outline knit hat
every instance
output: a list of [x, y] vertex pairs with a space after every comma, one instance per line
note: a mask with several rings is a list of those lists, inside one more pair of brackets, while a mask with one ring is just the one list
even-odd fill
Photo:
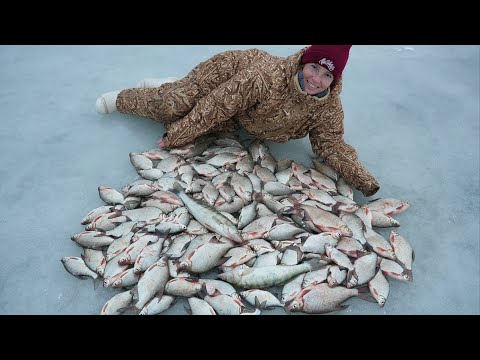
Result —
[[339, 79], [346, 65], [349, 56], [349, 52], [352, 45], [312, 45], [305, 51], [300, 62], [301, 64], [312, 63], [316, 63], [329, 70], [333, 75], [335, 80]]

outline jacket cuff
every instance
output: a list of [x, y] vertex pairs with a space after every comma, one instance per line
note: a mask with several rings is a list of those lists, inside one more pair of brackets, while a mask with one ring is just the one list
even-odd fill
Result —
[[380, 188], [378, 182], [374, 181], [368, 183], [360, 189], [365, 196], [368, 197], [374, 195]]

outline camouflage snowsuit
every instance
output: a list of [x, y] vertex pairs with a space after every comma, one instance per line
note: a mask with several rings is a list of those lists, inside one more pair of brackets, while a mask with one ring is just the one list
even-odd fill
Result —
[[351, 185], [367, 196], [373, 195], [379, 188], [378, 182], [361, 164], [353, 147], [345, 143], [343, 139], [344, 127], [343, 123], [344, 117], [340, 96], [342, 88], [342, 78], [334, 81], [327, 96], [320, 98], [309, 95], [301, 90], [296, 73], [301, 69], [300, 60], [306, 48], [286, 58], [278, 57], [257, 49], [228, 51], [216, 55], [198, 65], [186, 77], [172, 83], [166, 83], [157, 88], [137, 89], [128, 89], [121, 91], [117, 99], [117, 107], [120, 112], [139, 115], [165, 123], [167, 133], [164, 138], [167, 148], [179, 147], [192, 142], [199, 136], [210, 133], [234, 130], [241, 126], [250, 134], [258, 139], [284, 142], [309, 136], [313, 151], [334, 169]]

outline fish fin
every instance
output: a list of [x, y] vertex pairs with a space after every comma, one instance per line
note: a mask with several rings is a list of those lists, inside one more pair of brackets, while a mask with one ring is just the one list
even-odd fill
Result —
[[188, 315], [192, 315], [192, 312], [191, 307], [188, 307], [184, 305], [184, 308]]
[[406, 270], [406, 273], [409, 278], [408, 282], [409, 280], [409, 282], [413, 282], [413, 274], [412, 270]]
[[162, 238], [166, 235], [164, 234], [169, 232], [169, 229], [165, 232], [160, 231], [159, 229], [155, 228], [155, 234], [160, 238]]
[[382, 199], [380, 198], [375, 198], [377, 199], [369, 200], [368, 203], [369, 203]]
[[[332, 207], [332, 212], [337, 213], [339, 213], [339, 207], [343, 204], [340, 202], [336, 202]], [[328, 204], [323, 204], [326, 205]]]
[[[262, 306], [262, 305], [259, 301], [257, 296], [255, 296], [255, 302], [254, 300], [255, 306], [255, 307], [260, 309]], [[265, 301], [264, 303], [266, 303]]]
[[229, 260], [232, 256], [227, 256], [229, 257], [224, 257], [219, 260], [216, 266], [220, 266], [222, 265]]
[[95, 291], [98, 287], [99, 283], [103, 283], [103, 281], [101, 277], [99, 275], [97, 278], [93, 279], [93, 286]]
[[87, 275], [73, 275], [77, 278], [81, 280], [85, 280], [92, 279], [92, 277]]
[[370, 294], [364, 293], [360, 293], [356, 296], [359, 298], [366, 301], [374, 303], [377, 303], [376, 299]]
[[198, 296], [202, 299], [203, 299], [207, 296], [209, 296], [206, 283], [204, 283], [203, 282], [202, 287], [197, 293]]
[[415, 259], [415, 252], [412, 248], [412, 264]]
[[123, 315], [137, 315], [140, 313], [141, 309], [139, 309], [133, 305], [131, 305], [124, 307], [117, 310], [119, 312]]
[[352, 277], [356, 279], [356, 281], [358, 281], [358, 277], [355, 270], [348, 270], [346, 281], [347, 283], [347, 288], [351, 288], [355, 286], [356, 285], [351, 286], [349, 285], [352, 278]]
[[173, 188], [168, 191], [170, 191], [176, 195], [177, 195], [182, 192], [184, 191], [181, 185], [177, 182], [176, 181], [173, 185]]
[[341, 304], [343, 305], [337, 305], [334, 309], [333, 311], [341, 311], [346, 309], [350, 306], [349, 305], [345, 305]]
[[111, 214], [113, 215], [108, 216], [108, 219], [112, 219], [122, 216], [122, 211], [118, 210], [113, 210], [115, 211]]
[[355, 255], [356, 258], [360, 258], [369, 254], [369, 253], [364, 252], [362, 251], [356, 250], [355, 253], [356, 257]]
[[164, 293], [164, 287], [162, 288], [155, 293], [155, 296], [159, 298], [160, 299], [161, 299]]
[[132, 300], [133, 300], [137, 301], [139, 297], [138, 292], [138, 287], [136, 284], [130, 291], [130, 292], [132, 295]]
[[312, 259], [307, 261], [304, 263], [308, 263], [312, 269], [308, 271], [313, 271], [318, 270], [323, 267], [323, 263], [322, 265], [317, 259]]
[[361, 285], [360, 286], [356, 288], [359, 292], [360, 293], [370, 293], [370, 290], [368, 286], [368, 282], [367, 284]]

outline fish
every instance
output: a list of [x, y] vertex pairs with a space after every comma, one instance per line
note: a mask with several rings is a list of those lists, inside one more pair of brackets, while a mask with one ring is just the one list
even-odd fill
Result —
[[256, 289], [253, 289], [240, 292], [241, 297], [247, 302], [251, 305], [261, 309], [271, 308], [277, 306], [283, 306], [281, 302], [271, 293], [268, 291]]
[[118, 204], [123, 204], [125, 199], [124, 200], [124, 196], [121, 193], [114, 189], [110, 187], [103, 186], [99, 186], [98, 189], [99, 195], [100, 197], [105, 203], [113, 205]]
[[361, 292], [368, 291], [368, 289], [358, 288], [349, 289], [342, 286], [330, 287], [325, 283], [310, 286], [303, 289], [291, 303], [287, 306], [287, 310], [293, 312], [301, 311], [310, 314], [321, 314], [336, 311], [344, 310], [350, 305], [345, 305], [342, 303], [353, 297], [358, 297], [368, 301], [372, 301], [366, 294]]
[[411, 245], [405, 238], [401, 236], [396, 232], [392, 230], [389, 237], [389, 240], [393, 247], [397, 262], [401, 264], [405, 269], [410, 281], [413, 281], [412, 264], [415, 258], [415, 254], [413, 249]]
[[165, 311], [172, 306], [176, 299], [174, 296], [166, 295], [156, 296], [151, 299], [142, 309], [139, 313], [139, 315], [156, 315], [161, 313]]
[[361, 207], [368, 207], [372, 211], [379, 211], [386, 215], [392, 215], [400, 213], [407, 210], [412, 206], [409, 202], [393, 198], [381, 198], [383, 199], [372, 200], [367, 204]]
[[64, 267], [69, 273], [78, 278], [82, 280], [89, 279], [87, 278], [97, 279], [99, 275], [93, 271], [87, 266], [82, 258], [73, 256], [62, 257], [61, 261]]
[[288, 281], [292, 278], [302, 273], [315, 270], [322, 266], [317, 262], [311, 259], [311, 261], [296, 265], [291, 266], [285, 265], [268, 266], [264, 267], [235, 270], [217, 275], [219, 278], [237, 286], [247, 289], [257, 288], [258, 289], [262, 289], [278, 285]]
[[241, 243], [244, 241], [241, 235], [235, 225], [223, 215], [211, 208], [210, 208], [203, 204], [196, 201], [188, 196], [177, 182], [173, 187], [173, 192], [180, 197], [185, 205], [196, 220], [208, 229], [216, 233], [236, 242]]
[[203, 299], [199, 299], [194, 297], [190, 297], [189, 299], [188, 297], [188, 303], [190, 307], [190, 309], [186, 310], [192, 315], [216, 315], [215, 311], [211, 305]]
[[105, 303], [100, 312], [100, 315], [120, 315], [123, 314], [117, 310], [127, 307], [131, 303], [133, 298], [133, 294], [129, 291], [124, 291], [126, 292], [119, 293], [115, 295]]
[[389, 294], [389, 283], [383, 274], [383, 272], [379, 269], [374, 277], [368, 282], [368, 286], [371, 293], [381, 308], [384, 306]]

